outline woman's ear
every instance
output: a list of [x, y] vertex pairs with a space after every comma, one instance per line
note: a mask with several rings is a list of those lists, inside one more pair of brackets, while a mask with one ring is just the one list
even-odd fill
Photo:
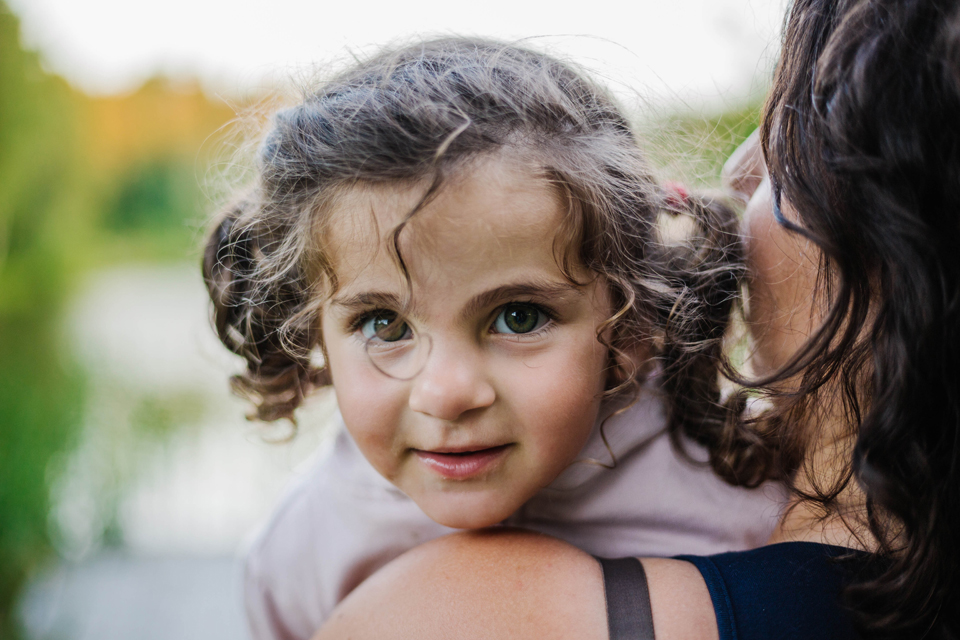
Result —
[[729, 195], [745, 204], [750, 200], [759, 185], [767, 174], [766, 166], [760, 142], [759, 129], [756, 129], [731, 155], [725, 163], [721, 173], [722, 187]]

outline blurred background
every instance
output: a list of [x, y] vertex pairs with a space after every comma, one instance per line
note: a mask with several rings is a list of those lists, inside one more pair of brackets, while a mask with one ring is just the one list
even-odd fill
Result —
[[578, 61], [603, 77], [636, 116], [661, 175], [700, 186], [716, 186], [723, 158], [754, 128], [778, 43], [783, 0], [687, 0], [635, 2], [627, 16], [619, 3], [553, 4], [496, 0], [479, 9], [425, 0], [394, 5], [367, 3], [360, 16], [347, 2], [170, 0], [161, 5], [103, 0], [0, 0], [0, 639], [245, 639], [238, 557], [290, 478], [310, 456], [322, 455], [333, 398], [317, 396], [302, 412], [294, 439], [284, 424], [268, 428], [245, 421], [246, 406], [229, 395], [226, 378], [239, 367], [213, 337], [198, 265], [204, 226], [230, 189], [243, 179], [245, 151], [256, 143], [256, 124], [299, 83], [379, 44], [425, 35], [457, 33], [531, 39], [529, 44]]

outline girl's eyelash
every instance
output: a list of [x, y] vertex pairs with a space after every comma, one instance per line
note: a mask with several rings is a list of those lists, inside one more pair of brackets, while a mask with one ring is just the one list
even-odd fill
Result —
[[557, 321], [558, 315], [554, 310], [544, 304], [526, 300], [512, 300], [498, 307], [495, 313], [499, 314], [505, 308], [512, 305], [521, 305], [535, 308], [537, 311], [543, 314], [551, 321]]
[[[511, 305], [522, 305], [532, 307], [545, 316], [549, 322], [546, 327], [553, 326], [553, 323], [558, 322], [558, 316], [557, 312], [545, 304], [527, 300], [512, 300], [498, 306], [493, 314], [493, 320], [507, 307]], [[379, 315], [384, 315], [388, 314], [395, 315], [395, 311], [383, 308], [376, 308], [358, 312], [350, 318], [348, 320], [346, 325], [349, 332], [356, 332], [370, 319]]]
[[504, 309], [512, 305], [528, 306], [535, 309], [547, 318], [547, 322], [541, 327], [528, 333], [507, 334], [498, 332], [497, 334], [511, 340], [518, 341], [522, 341], [541, 336], [555, 328], [558, 321], [559, 315], [552, 309], [544, 304], [526, 300], [512, 300], [497, 307], [493, 315], [493, 319], [490, 324], [491, 333], [496, 320]]
[[361, 311], [348, 320], [347, 325], [349, 332], [355, 332], [361, 328], [368, 320], [379, 315], [384, 315], [388, 314], [397, 315], [394, 311], [387, 309], [378, 308]]

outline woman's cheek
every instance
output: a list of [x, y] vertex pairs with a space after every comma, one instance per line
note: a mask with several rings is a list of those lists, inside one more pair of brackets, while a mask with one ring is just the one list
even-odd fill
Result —
[[[756, 191], [745, 212], [743, 226], [746, 245], [746, 258], [748, 267], [746, 317], [750, 329], [753, 351], [751, 362], [755, 374], [764, 375], [772, 373], [787, 363], [811, 335], [818, 321], [813, 299], [819, 263], [819, 258], [814, 247], [802, 236], [786, 229], [775, 220], [772, 210], [772, 198], [769, 181], [765, 180]], [[784, 211], [789, 214], [789, 203], [781, 202]]]

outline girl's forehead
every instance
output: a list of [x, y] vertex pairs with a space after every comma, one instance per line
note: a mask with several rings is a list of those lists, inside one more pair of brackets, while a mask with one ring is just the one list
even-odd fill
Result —
[[475, 163], [449, 177], [427, 201], [423, 201], [430, 187], [429, 182], [411, 183], [361, 184], [345, 189], [329, 207], [323, 240], [324, 250], [338, 278], [349, 277], [392, 255], [395, 232], [400, 224], [405, 226], [396, 240], [406, 264], [415, 270], [418, 262], [442, 266], [451, 264], [477, 266], [488, 260], [515, 259], [556, 261], [554, 242], [560, 230], [570, 222], [566, 204], [558, 189], [531, 165], [493, 156]]

